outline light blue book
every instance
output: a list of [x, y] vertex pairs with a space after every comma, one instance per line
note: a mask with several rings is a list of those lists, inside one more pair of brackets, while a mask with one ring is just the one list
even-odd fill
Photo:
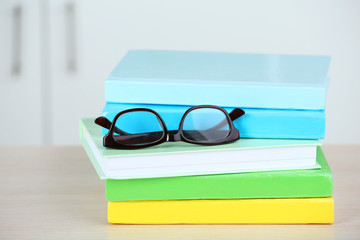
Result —
[[[239, 129], [241, 138], [268, 138], [291, 139], [320, 139], [324, 138], [325, 130], [325, 114], [323, 110], [290, 110], [268, 109], [256, 109], [244, 108], [245, 115], [234, 121], [234, 125]], [[124, 110], [134, 108], [149, 108], [154, 110], [160, 114], [169, 130], [178, 130], [181, 118], [185, 112], [191, 106], [182, 106], [138, 104], [107, 103], [104, 108], [103, 115], [112, 121], [117, 113]], [[140, 128], [142, 126], [124, 122], [131, 118], [126, 118], [121, 121], [127, 127], [127, 131], [141, 131], [141, 129], [128, 129], [134, 127]], [[234, 108], [224, 108], [229, 112]], [[107, 133], [107, 130], [103, 128], [103, 133]]]
[[184, 105], [195, 105], [208, 104], [231, 107], [254, 108], [289, 109], [324, 110], [325, 101], [329, 77], [328, 72], [330, 61], [330, 56], [285, 55], [200, 52], [144, 50], [129, 51], [107, 78], [105, 82], [105, 98], [106, 102], [125, 103]]

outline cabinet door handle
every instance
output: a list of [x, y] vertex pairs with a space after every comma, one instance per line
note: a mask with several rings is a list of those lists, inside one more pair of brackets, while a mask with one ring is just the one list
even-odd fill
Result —
[[12, 17], [12, 21], [13, 25], [12, 29], [12, 40], [13, 38], [12, 45], [12, 63], [11, 68], [12, 75], [17, 76], [21, 74], [22, 65], [21, 64], [21, 59], [22, 51], [21, 47], [22, 31], [22, 8], [19, 4], [13, 8]]
[[66, 67], [68, 72], [71, 73], [76, 73], [77, 69], [77, 63], [76, 42], [76, 23], [75, 8], [75, 4], [72, 2], [65, 4], [65, 10], [66, 16], [65, 21], [66, 30], [65, 28], [66, 34], [66, 38], [65, 42], [66, 46]]

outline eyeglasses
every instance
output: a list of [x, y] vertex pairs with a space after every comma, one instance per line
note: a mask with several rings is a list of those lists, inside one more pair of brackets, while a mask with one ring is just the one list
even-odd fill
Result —
[[110, 130], [104, 137], [103, 142], [104, 147], [123, 149], [137, 149], [154, 146], [168, 141], [170, 142], [183, 141], [188, 143], [204, 145], [216, 145], [234, 142], [240, 138], [239, 130], [235, 128], [233, 121], [246, 114], [241, 108], [236, 108], [229, 113], [221, 107], [210, 105], [201, 105], [192, 107], [185, 112], [180, 122], [179, 129], [174, 131], [168, 131], [166, 126], [160, 115], [152, 109], [142, 108], [135, 108], [122, 111], [117, 114], [112, 122], [103, 116], [96, 118], [95, 123]]

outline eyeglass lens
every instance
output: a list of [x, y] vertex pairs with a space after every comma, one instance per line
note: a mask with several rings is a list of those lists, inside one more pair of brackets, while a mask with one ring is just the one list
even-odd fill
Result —
[[184, 120], [183, 125], [183, 133], [185, 138], [192, 141], [201, 142], [210, 142], [220, 140], [228, 136], [230, 132], [230, 127], [228, 119], [225, 114], [221, 110], [213, 108], [200, 108], [192, 111], [187, 114]]
[[122, 115], [116, 120], [115, 125], [118, 129], [122, 130], [125, 133], [117, 132], [113, 132], [113, 137], [116, 142], [123, 145], [141, 145], [153, 143], [157, 141], [163, 137], [164, 131], [156, 115], [150, 112], [142, 111], [136, 111], [134, 112], [129, 112]]

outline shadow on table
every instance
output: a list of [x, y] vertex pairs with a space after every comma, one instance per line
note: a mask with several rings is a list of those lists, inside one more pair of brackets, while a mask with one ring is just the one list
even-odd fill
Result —
[[254, 239], [284, 239], [301, 240], [305, 239], [328, 240], [334, 239], [334, 234], [333, 225], [112, 225], [110, 224], [108, 228], [108, 239], [112, 240], [123, 239], [126, 235], [126, 239], [155, 239], [159, 240], [166, 239], [234, 239], [245, 239], [249, 240]]

